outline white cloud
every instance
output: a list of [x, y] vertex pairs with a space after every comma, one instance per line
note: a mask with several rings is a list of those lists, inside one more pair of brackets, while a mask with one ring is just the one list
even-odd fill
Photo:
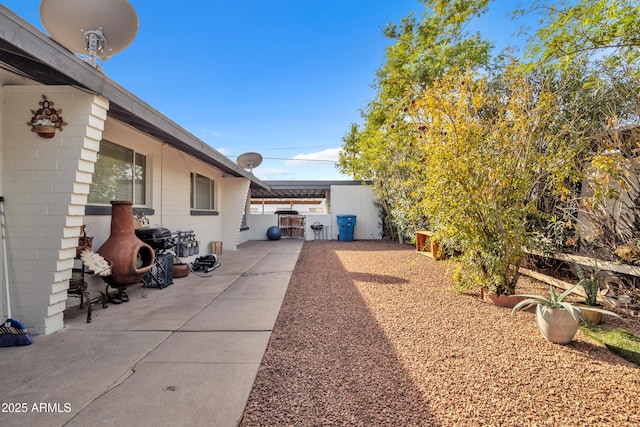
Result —
[[216, 150], [217, 151], [224, 155], [228, 157], [229, 156], [231, 155], [232, 151], [226, 148], [222, 147], [220, 148], [215, 148]]
[[258, 178], [262, 180], [290, 180], [295, 179], [296, 171], [289, 170], [285, 170], [280, 168], [265, 168], [263, 169], [254, 169], [253, 174]]
[[289, 160], [285, 163], [292, 166], [309, 165], [317, 164], [318, 165], [324, 165], [331, 164], [328, 162], [337, 162], [339, 159], [339, 154], [342, 148], [338, 147], [339, 148], [329, 148], [319, 152], [310, 153], [306, 154], [302, 153], [294, 156], [293, 160]]

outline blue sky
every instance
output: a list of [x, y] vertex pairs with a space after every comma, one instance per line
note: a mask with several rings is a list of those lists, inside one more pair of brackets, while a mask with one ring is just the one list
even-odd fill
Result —
[[[372, 87], [376, 70], [384, 63], [384, 49], [388, 42], [382, 35], [382, 29], [389, 22], [396, 23], [413, 11], [420, 17], [425, 6], [416, 0], [190, 0], [178, 4], [173, 1], [129, 0], [139, 16], [139, 32], [130, 46], [101, 65], [106, 75], [194, 135], [233, 160], [242, 153], [252, 151], [261, 153], [265, 160], [253, 173], [262, 180], [294, 179], [299, 180], [345, 179], [334, 166], [338, 151], [351, 123], [362, 123], [360, 112], [376, 94]], [[497, 0], [492, 13], [477, 24], [482, 35], [499, 45], [511, 41], [516, 25], [504, 16], [518, 2], [507, 0]], [[38, 15], [40, 0], [1, 0], [4, 5], [30, 23], [44, 31]]]

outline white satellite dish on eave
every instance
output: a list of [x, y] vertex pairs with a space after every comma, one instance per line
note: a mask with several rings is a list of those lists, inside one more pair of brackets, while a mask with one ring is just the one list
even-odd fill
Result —
[[252, 152], [248, 152], [240, 155], [237, 159], [238, 165], [245, 169], [249, 169], [250, 172], [252, 169], [259, 166], [262, 162], [263, 158], [259, 153]]
[[131, 4], [126, 0], [42, 0], [40, 7], [40, 18], [44, 27], [51, 37], [69, 49], [77, 54], [87, 56], [88, 63], [97, 68], [96, 58], [106, 61], [111, 56], [125, 49], [134, 39], [137, 34], [139, 25], [138, 16]]

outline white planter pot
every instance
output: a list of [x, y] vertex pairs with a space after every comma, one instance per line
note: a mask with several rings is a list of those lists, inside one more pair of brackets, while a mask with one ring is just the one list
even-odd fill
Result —
[[570, 312], [564, 309], [550, 308], [542, 305], [538, 305], [536, 311], [536, 317], [538, 326], [542, 334], [548, 341], [560, 344], [567, 344], [572, 341], [578, 329], [579, 323], [571, 316]]

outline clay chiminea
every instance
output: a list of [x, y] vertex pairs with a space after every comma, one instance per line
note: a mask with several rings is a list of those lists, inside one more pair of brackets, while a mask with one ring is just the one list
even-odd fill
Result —
[[155, 253], [151, 246], [143, 242], [135, 235], [132, 205], [133, 201], [111, 201], [112, 208], [111, 225], [111, 235], [96, 252], [112, 263], [112, 275], [103, 277], [105, 281], [114, 288], [122, 290], [141, 281], [146, 273], [151, 269], [155, 260]]

